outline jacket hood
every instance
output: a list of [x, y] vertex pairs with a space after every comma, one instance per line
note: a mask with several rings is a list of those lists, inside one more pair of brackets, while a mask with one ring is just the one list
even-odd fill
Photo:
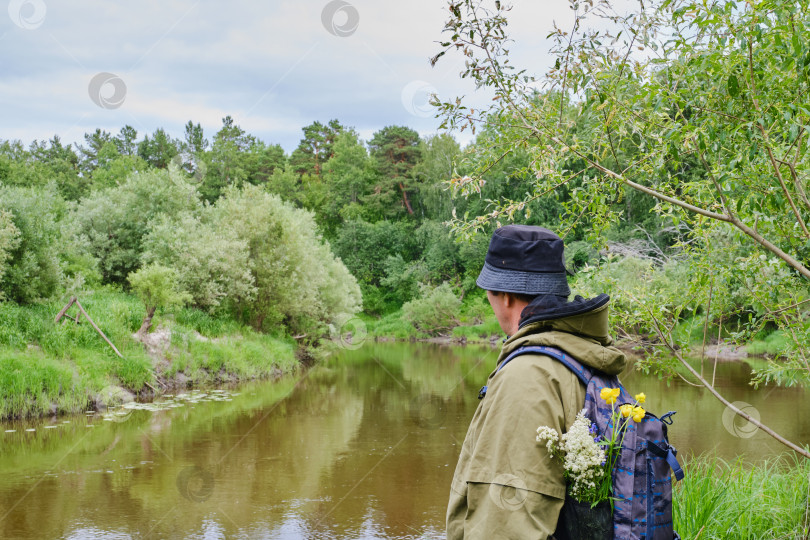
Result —
[[529, 345], [539, 345], [555, 347], [560, 349], [572, 356], [585, 365], [610, 375], [619, 375], [628, 363], [624, 353], [613, 347], [613, 341], [608, 332], [609, 298], [605, 299], [600, 295], [598, 302], [594, 302], [595, 308], [583, 312], [578, 310], [573, 314], [557, 318], [524, 323], [517, 332], [506, 340], [498, 360], [498, 364], [517, 348]]

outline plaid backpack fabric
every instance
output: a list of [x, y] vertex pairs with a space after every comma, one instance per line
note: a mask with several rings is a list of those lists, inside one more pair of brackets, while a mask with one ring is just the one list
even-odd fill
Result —
[[[673, 530], [672, 515], [672, 491], [670, 468], [678, 481], [685, 476], [675, 456], [677, 451], [668, 443], [667, 424], [671, 424], [672, 411], [659, 418], [647, 412], [641, 423], [630, 422], [625, 435], [622, 448], [613, 472], [613, 497], [615, 497], [613, 514], [614, 536], [615, 540], [671, 540], [679, 538]], [[498, 371], [514, 358], [520, 355], [532, 353], [546, 355], [559, 361], [571, 370], [586, 387], [585, 405], [586, 416], [598, 429], [599, 434], [608, 433], [612, 428], [612, 409], [600, 396], [600, 391], [605, 387], [620, 388], [621, 393], [616, 402], [617, 407], [624, 403], [634, 404], [635, 400], [621, 385], [617, 376], [611, 376], [585, 366], [559, 349], [542, 346], [525, 346], [511, 353], [501, 364]]]

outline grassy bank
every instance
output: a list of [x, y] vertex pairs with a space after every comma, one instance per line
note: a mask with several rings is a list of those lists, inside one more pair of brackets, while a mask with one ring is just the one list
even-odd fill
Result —
[[178, 384], [184, 386], [253, 379], [295, 370], [298, 364], [294, 354], [296, 344], [289, 338], [259, 334], [229, 318], [217, 318], [195, 309], [183, 309], [171, 316], [156, 316], [152, 323], [158, 330], [149, 336], [148, 347], [132, 337], [140, 326], [144, 311], [142, 303], [133, 296], [112, 290], [100, 290], [80, 297], [83, 307], [124, 356], [120, 359], [84, 319], [78, 325], [69, 320], [64, 324], [54, 324], [54, 318], [64, 304], [57, 301], [22, 307], [10, 302], [0, 304], [0, 418], [19, 417], [76, 412], [92, 408], [102, 401], [106, 387], [121, 387], [135, 394], [152, 392], [151, 387], [159, 389]]
[[[503, 333], [483, 293], [467, 295], [456, 311], [451, 311], [447, 306], [435, 305], [437, 313], [452, 313], [452, 318], [448, 317], [441, 324], [439, 331], [428, 331], [430, 324], [422, 324], [427, 329], [422, 329], [410, 319], [404, 309], [400, 308], [380, 316], [363, 315], [363, 319], [367, 327], [369, 336], [383, 339], [422, 340], [434, 338], [446, 338], [462, 342], [488, 343], [503, 338]], [[702, 349], [713, 351], [712, 347], [718, 344], [718, 327], [710, 324], [705, 327], [706, 337], [704, 342], [704, 319], [700, 317], [692, 317], [684, 320], [675, 326], [673, 335], [677, 341], [688, 343], [693, 354], [699, 356]], [[788, 348], [788, 339], [781, 331], [766, 330], [756, 335], [744, 345], [744, 351], [750, 356], [778, 357]], [[721, 355], [721, 359], [725, 349], [737, 349], [724, 344], [733, 342], [733, 336], [727, 331], [719, 332]], [[707, 357], [711, 358], [717, 353], [711, 352]], [[633, 343], [627, 342], [626, 346], [631, 347]]]
[[[482, 292], [478, 291], [477, 294], [468, 295], [456, 310], [445, 309], [445, 313], [452, 313], [452, 317], [441, 322], [442, 328], [437, 331], [430, 331], [420, 330], [407, 316], [404, 309], [400, 308], [381, 316], [364, 315], [363, 319], [367, 327], [368, 335], [375, 338], [400, 339], [427, 339], [440, 337], [469, 342], [488, 342], [492, 339], [498, 339], [503, 333], [487, 301]], [[437, 307], [440, 311], [443, 306]]]
[[730, 463], [717, 458], [697, 458], [685, 463], [685, 478], [674, 485], [673, 506], [675, 530], [685, 539], [781, 539], [802, 540], [810, 537], [810, 460], [786, 455], [755, 467], [748, 466], [740, 461]]

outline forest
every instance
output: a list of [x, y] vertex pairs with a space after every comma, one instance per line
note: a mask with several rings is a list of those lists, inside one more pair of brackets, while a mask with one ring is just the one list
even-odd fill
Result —
[[[168, 272], [166, 283], [176, 298], [146, 307], [186, 306], [216, 316], [232, 318], [261, 332], [280, 330], [316, 341], [334, 321], [362, 312], [372, 317], [390, 315], [410, 302], [430, 296], [448, 298], [481, 300], [475, 284], [492, 227], [515, 220], [556, 230], [566, 239], [568, 267], [580, 271], [582, 291], [603, 283], [589, 278], [599, 267], [602, 279], [611, 273], [600, 262], [613, 262], [615, 279], [654, 269], [661, 286], [678, 291], [678, 283], [690, 280], [688, 267], [680, 263], [685, 233], [672, 216], [658, 214], [655, 200], [624, 187], [605, 202], [622, 219], [600, 224], [601, 214], [582, 213], [575, 223], [561, 223], [562, 216], [574, 204], [580, 187], [575, 183], [525, 202], [520, 216], [506, 216], [485, 224], [477, 234], [459, 234], [448, 227], [461, 216], [487, 216], [499, 203], [524, 198], [534, 158], [531, 146], [488, 164], [475, 193], [467, 197], [455, 193], [505, 135], [496, 120], [479, 132], [475, 143], [464, 149], [447, 133], [422, 138], [407, 126], [387, 126], [363, 142], [355, 131], [336, 120], [305, 126], [299, 146], [288, 156], [281, 147], [258, 140], [226, 117], [210, 141], [200, 125], [189, 121], [181, 138], [174, 138], [163, 129], [141, 136], [129, 125], [114, 134], [101, 130], [85, 134], [83, 144], [63, 144], [58, 136], [46, 141], [0, 143], [0, 253], [3, 300], [21, 307], [101, 288], [144, 295], [144, 278], [157, 283], [160, 272]], [[755, 299], [730, 277], [716, 288], [725, 292], [724, 305], [711, 315], [717, 321], [757, 312]], [[455, 324], [439, 322], [420, 326], [430, 333], [442, 333]], [[717, 235], [715, 240], [733, 250], [734, 238]], [[594, 243], [594, 229], [603, 231]]]

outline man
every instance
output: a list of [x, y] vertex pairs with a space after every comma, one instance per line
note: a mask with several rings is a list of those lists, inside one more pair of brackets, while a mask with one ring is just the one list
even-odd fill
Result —
[[577, 297], [571, 302], [563, 254], [564, 242], [551, 231], [540, 227], [513, 225], [495, 230], [477, 284], [487, 291], [487, 297], [503, 331], [507, 334], [494, 371], [489, 375], [486, 394], [479, 404], [466, 435], [453, 479], [447, 514], [447, 539], [545, 539], [553, 535], [564, 500], [566, 487], [561, 462], [550, 457], [545, 446], [536, 442], [536, 431], [539, 426], [549, 426], [561, 433], [566, 432], [584, 405], [585, 389], [575, 374], [555, 359], [539, 354], [520, 355], [498, 372], [497, 368], [510, 353], [523, 346], [540, 345], [555, 347], [591, 367], [609, 374], [620, 374], [626, 363], [625, 355], [613, 347], [608, 332], [608, 296], [603, 294], [589, 300]]

